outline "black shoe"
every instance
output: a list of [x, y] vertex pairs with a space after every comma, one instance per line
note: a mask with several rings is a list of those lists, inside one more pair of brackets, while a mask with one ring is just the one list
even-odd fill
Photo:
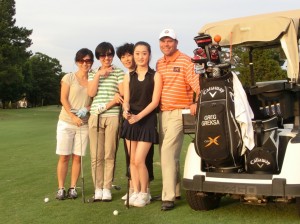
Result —
[[172, 210], [173, 209], [175, 205], [174, 206], [174, 201], [162, 201], [161, 211], [165, 211]]
[[181, 200], [181, 196], [176, 196], [175, 200]]
[[161, 201], [162, 200], [161, 195], [159, 195], [153, 196], [152, 194], [151, 201]]

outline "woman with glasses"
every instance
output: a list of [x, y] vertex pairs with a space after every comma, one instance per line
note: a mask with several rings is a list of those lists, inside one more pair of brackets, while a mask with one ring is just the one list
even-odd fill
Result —
[[102, 42], [95, 48], [95, 55], [101, 64], [99, 68], [89, 73], [88, 84], [88, 93], [90, 97], [93, 97], [93, 101], [91, 107], [89, 123], [90, 152], [91, 158], [92, 174], [95, 190], [94, 201], [111, 201], [112, 199], [111, 190], [114, 172], [116, 152], [118, 141], [119, 115], [120, 111], [120, 104], [122, 103], [124, 71], [118, 68], [112, 64], [115, 53], [114, 48], [111, 43], [106, 42]]
[[[81, 164], [81, 157], [85, 155], [88, 142], [88, 122], [91, 99], [88, 95], [87, 91], [88, 79], [88, 73], [93, 63], [93, 52], [86, 48], [82, 48], [75, 54], [75, 62], [78, 68], [77, 72], [66, 74], [61, 81], [61, 99], [62, 107], [57, 126], [57, 141], [56, 152], [59, 156], [57, 168], [58, 186], [58, 190], [56, 196], [57, 200], [63, 200], [67, 197], [73, 199], [77, 198], [76, 184], [80, 174]], [[69, 161], [72, 156], [71, 175], [71, 180], [70, 187], [66, 193], [64, 185], [68, 170]]]

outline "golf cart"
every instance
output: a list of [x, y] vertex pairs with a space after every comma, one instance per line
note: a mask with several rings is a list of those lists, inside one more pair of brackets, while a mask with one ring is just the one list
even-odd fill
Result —
[[[249, 105], [253, 112], [251, 127], [253, 132], [254, 146], [246, 151], [239, 149], [239, 158], [235, 158], [234, 162], [224, 163], [208, 157], [212, 155], [219, 156], [218, 147], [220, 138], [210, 138], [210, 143], [202, 146], [200, 133], [206, 132], [200, 120], [200, 116], [196, 116], [193, 126], [183, 118], [185, 133], [195, 133], [195, 137], [189, 146], [186, 154], [182, 184], [185, 190], [187, 201], [191, 208], [195, 210], [210, 210], [219, 207], [222, 196], [229, 196], [246, 203], [257, 204], [263, 204], [269, 202], [296, 202], [300, 214], [300, 176], [297, 171], [300, 170], [300, 95], [299, 62], [299, 26], [300, 10], [295, 10], [227, 20], [208, 24], [200, 29], [199, 36], [195, 38], [196, 43], [203, 44], [211, 35], [212, 39], [218, 34], [222, 38], [218, 44], [220, 48], [240, 46], [249, 48], [249, 64], [251, 79], [251, 87], [245, 90]], [[252, 50], [258, 48], [266, 48], [281, 47], [285, 54], [287, 65], [288, 80], [256, 82], [253, 67], [255, 63], [252, 59]], [[214, 154], [204, 147], [215, 144]], [[201, 61], [200, 56], [194, 60], [195, 65]], [[225, 62], [221, 62], [222, 66], [227, 69]], [[202, 96], [205, 90], [201, 87]], [[202, 111], [198, 109], [197, 114]], [[209, 124], [214, 124], [211, 120]], [[205, 112], [206, 108], [201, 110]]]

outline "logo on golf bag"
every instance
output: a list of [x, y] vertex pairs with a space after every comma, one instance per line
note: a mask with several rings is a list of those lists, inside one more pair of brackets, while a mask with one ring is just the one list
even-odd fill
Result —
[[217, 92], [211, 93], [210, 91], [209, 93], [213, 99], [214, 97], [215, 96]]
[[253, 159], [250, 161], [251, 166], [252, 165], [256, 165], [255, 164], [260, 168], [261, 168], [265, 165], [267, 165], [267, 166], [271, 164], [269, 160], [261, 158], [257, 158], [257, 157]]
[[[206, 89], [203, 90], [202, 94], [205, 95], [211, 91], [216, 91], [212, 94], [215, 95], [217, 91], [220, 93], [224, 93], [225, 89], [224, 91], [224, 88], [217, 86], [213, 86], [211, 87], [210, 87]], [[211, 92], [210, 95], [212, 95]]]
[[219, 125], [220, 123], [220, 121], [218, 119], [216, 114], [213, 114], [209, 115], [205, 115], [202, 122], [201, 121], [201, 126], [206, 126], [215, 125]]
[[250, 151], [247, 155], [247, 170], [249, 173], [262, 172], [267, 173], [271, 173], [276, 172], [277, 168], [277, 163], [276, 158], [275, 151], [271, 149], [267, 149], [262, 147], [256, 147]]
[[221, 136], [218, 136], [214, 138], [210, 137], [207, 138], [209, 139], [204, 141], [205, 143], [208, 142], [208, 144], [204, 146], [207, 147], [208, 147], [212, 145], [212, 144], [219, 145], [218, 140], [218, 138]]

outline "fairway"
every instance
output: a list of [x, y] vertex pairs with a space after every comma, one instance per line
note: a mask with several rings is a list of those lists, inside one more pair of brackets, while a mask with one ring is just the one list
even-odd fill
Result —
[[[77, 182], [79, 198], [75, 200], [56, 201], [55, 196], [57, 188], [56, 167], [58, 157], [55, 153], [56, 135], [56, 126], [60, 107], [53, 106], [27, 109], [0, 109], [0, 149], [1, 153], [0, 162], [0, 209], [1, 223], [102, 223], [106, 224], [115, 223], [129, 224], [140, 223], [166, 224], [197, 223], [207, 224], [212, 223], [232, 224], [237, 223], [264, 223], [300, 223], [300, 219], [295, 204], [270, 204], [263, 206], [246, 205], [229, 198], [223, 198], [220, 207], [211, 211], [193, 211], [186, 202], [184, 190], [182, 188], [182, 199], [176, 202], [175, 210], [165, 212], [160, 211], [161, 201], [155, 201], [143, 208], [126, 208], [121, 198], [126, 193], [127, 179], [125, 175], [125, 159], [123, 145], [123, 141], [120, 141], [120, 146], [117, 155], [116, 167], [114, 184], [122, 186], [120, 191], [112, 189], [113, 202], [82, 203], [81, 194], [81, 179]], [[151, 195], [156, 196], [160, 194], [161, 188], [161, 176], [158, 149], [156, 145], [154, 163], [154, 173], [155, 179], [151, 184]], [[88, 153], [84, 158], [85, 198], [91, 198], [94, 190], [91, 176], [90, 157]], [[181, 156], [181, 173], [183, 172], [184, 158], [191, 137], [186, 136]], [[113, 210], [118, 210], [120, 215], [113, 215]], [[70, 179], [68, 174], [66, 188], [68, 188]], [[50, 199], [48, 203], [43, 202], [46, 196]]]

